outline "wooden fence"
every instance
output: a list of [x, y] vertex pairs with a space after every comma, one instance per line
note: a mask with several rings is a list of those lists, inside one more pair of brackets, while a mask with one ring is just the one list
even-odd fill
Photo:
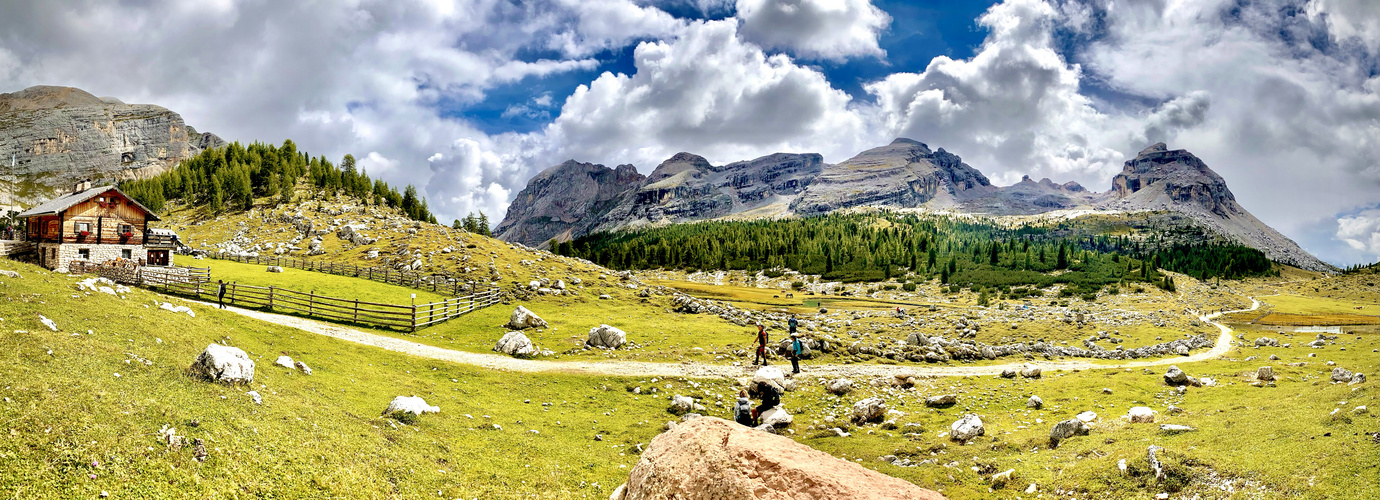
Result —
[[[223, 301], [227, 304], [273, 310], [284, 310], [323, 319], [406, 329], [411, 331], [445, 321], [501, 302], [500, 288], [492, 288], [466, 296], [452, 298], [430, 303], [405, 305], [376, 303], [301, 292], [272, 286], [265, 287], [227, 283]], [[215, 297], [218, 290], [213, 286], [202, 293]]]
[[354, 265], [278, 256], [258, 256], [254, 257], [207, 253], [208, 257], [247, 263], [285, 267], [367, 279], [375, 281], [454, 295], [469, 292], [467, 285], [460, 279], [445, 273], [424, 273], [412, 271], [401, 271], [378, 267], [363, 267]]

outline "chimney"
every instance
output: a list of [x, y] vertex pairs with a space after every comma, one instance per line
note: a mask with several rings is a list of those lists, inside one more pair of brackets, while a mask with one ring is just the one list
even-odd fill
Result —
[[91, 181], [90, 179], [86, 179], [76, 183], [74, 187], [73, 194], [80, 193], [88, 189], [90, 189]]

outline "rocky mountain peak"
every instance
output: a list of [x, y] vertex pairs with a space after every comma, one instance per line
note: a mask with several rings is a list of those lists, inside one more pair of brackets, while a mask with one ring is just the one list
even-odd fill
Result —
[[1158, 142], [1149, 146], [1138, 153], [1138, 156], [1144, 156], [1151, 153], [1160, 153], [1167, 152], [1168, 148], [1166, 144], [1162, 142]]
[[106, 103], [103, 100], [83, 90], [70, 87], [40, 85], [31, 87], [14, 93], [0, 94], [0, 113], [15, 111], [27, 111], [67, 107], [88, 106], [100, 106]]
[[1112, 188], [1119, 200], [1134, 196], [1144, 204], [1159, 205], [1170, 203], [1189, 204], [1200, 207], [1220, 216], [1240, 210], [1224, 179], [1193, 154], [1185, 150], [1169, 150], [1165, 144], [1158, 143], [1141, 151], [1137, 157], [1126, 162], [1121, 173], [1114, 177]]
[[543, 171], [533, 178], [510, 205], [504, 219], [494, 232], [498, 237], [511, 241], [521, 241], [539, 245], [551, 239], [569, 239], [572, 234], [584, 234], [596, 221], [589, 216], [604, 214], [630, 195], [646, 179], [631, 165], [621, 165], [615, 170], [602, 165], [569, 160]]
[[653, 183], [688, 172], [692, 175], [712, 170], [712, 166], [704, 157], [686, 152], [680, 152], [658, 165], [648, 177], [649, 182]]

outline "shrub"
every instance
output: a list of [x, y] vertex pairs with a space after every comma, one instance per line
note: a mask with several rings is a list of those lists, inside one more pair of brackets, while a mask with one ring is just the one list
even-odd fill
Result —
[[805, 287], [805, 283], [801, 281], [795, 281], [791, 283], [791, 287], [795, 290], [800, 290], [804, 288]]
[[912, 292], [916, 291], [917, 287], [918, 286], [914, 283], [905, 283], [902, 287], [903, 290], [908, 292]]

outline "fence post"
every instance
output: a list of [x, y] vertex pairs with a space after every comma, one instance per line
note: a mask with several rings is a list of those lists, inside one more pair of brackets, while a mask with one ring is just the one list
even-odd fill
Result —
[[357, 324], [358, 323], [359, 301], [358, 299], [355, 299], [354, 310], [354, 320]]
[[309, 293], [309, 315], [314, 314], [314, 290]]
[[268, 295], [268, 307], [271, 311], [273, 309], [274, 295], [274, 286], [270, 285]]

